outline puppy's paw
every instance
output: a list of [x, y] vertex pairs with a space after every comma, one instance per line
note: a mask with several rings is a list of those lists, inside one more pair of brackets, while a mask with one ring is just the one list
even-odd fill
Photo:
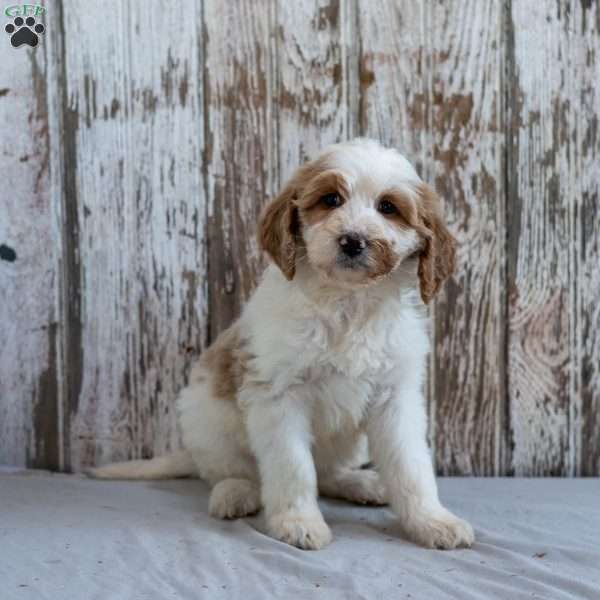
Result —
[[344, 497], [354, 503], [371, 505], [382, 506], [387, 504], [386, 491], [378, 472], [372, 469], [365, 469], [361, 470], [357, 470], [353, 472], [354, 477], [345, 483], [344, 490]]
[[372, 469], [356, 469], [326, 480], [320, 483], [320, 493], [325, 496], [342, 499], [358, 504], [381, 506], [387, 504], [386, 491], [378, 472]]
[[209, 512], [211, 516], [222, 519], [231, 519], [238, 518], [253, 514], [259, 511], [261, 506], [260, 493], [257, 485], [248, 480], [231, 478], [218, 482], [213, 488], [210, 495], [209, 504]]
[[317, 550], [323, 548], [331, 542], [332, 536], [331, 532], [320, 513], [306, 515], [296, 512], [287, 512], [271, 516], [267, 521], [268, 530], [271, 536], [277, 539], [302, 549], [309, 550]]
[[457, 517], [445, 509], [431, 514], [421, 514], [407, 518], [402, 524], [403, 531], [414, 542], [425, 547], [444, 550], [449, 549], [470, 547], [474, 541], [474, 532], [472, 527], [468, 522]]

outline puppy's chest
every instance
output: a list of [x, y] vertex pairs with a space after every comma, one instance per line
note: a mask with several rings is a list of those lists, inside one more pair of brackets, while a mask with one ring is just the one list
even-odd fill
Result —
[[381, 388], [373, 379], [367, 377], [353, 378], [347, 376], [332, 368], [323, 368], [318, 377], [310, 382], [307, 389], [313, 406], [313, 415], [317, 430], [323, 433], [331, 433], [344, 430], [355, 430], [361, 426], [371, 404]]
[[342, 324], [335, 328], [330, 325], [315, 321], [306, 329], [307, 339], [308, 376], [314, 380], [341, 377], [360, 380], [376, 379], [391, 368], [399, 350], [396, 344], [391, 342], [393, 332], [376, 325], [367, 326], [360, 328]]
[[306, 331], [306, 342], [304, 355], [305, 363], [304, 379], [310, 390], [310, 395], [315, 403], [315, 416], [321, 429], [325, 431], [338, 431], [349, 427], [354, 428], [359, 427], [371, 402], [380, 392], [387, 372], [392, 369], [394, 360], [387, 337], [373, 327], [360, 329], [352, 326], [346, 330], [332, 328], [330, 324], [324, 324], [315, 320]]

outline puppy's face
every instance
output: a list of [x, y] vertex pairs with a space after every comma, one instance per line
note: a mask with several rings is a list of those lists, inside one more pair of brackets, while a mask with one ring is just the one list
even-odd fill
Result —
[[306, 260], [315, 271], [327, 277], [328, 281], [343, 287], [357, 287], [372, 284], [393, 272], [409, 256], [418, 255], [422, 298], [427, 302], [452, 270], [454, 261], [454, 240], [443, 223], [435, 195], [420, 179], [408, 161], [398, 153], [366, 139], [337, 145], [325, 151], [322, 156], [300, 168], [281, 193], [265, 210], [260, 227], [261, 244], [290, 280], [294, 277], [297, 261]]
[[305, 246], [307, 259], [312, 267], [340, 285], [349, 286], [369, 284], [389, 274], [399, 266], [403, 259], [418, 250], [421, 241], [415, 228], [418, 224], [416, 206], [408, 190], [401, 185], [395, 186], [393, 180], [382, 181], [371, 174], [353, 169], [351, 165], [337, 165], [334, 169], [325, 162], [321, 164], [323, 171], [310, 178], [295, 201], [298, 211], [301, 235]]

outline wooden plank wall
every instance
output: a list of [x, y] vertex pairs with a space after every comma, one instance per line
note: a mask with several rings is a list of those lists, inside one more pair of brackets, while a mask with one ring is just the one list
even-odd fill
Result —
[[597, 128], [600, 109], [600, 8], [597, 2], [560, 2], [514, 2], [509, 17], [510, 36], [507, 42], [508, 113], [511, 136], [507, 141], [508, 159], [507, 167], [510, 202], [507, 221], [509, 310], [507, 342], [510, 422], [514, 448], [512, 464], [516, 474], [553, 475], [599, 474], [599, 443], [600, 356], [598, 352], [600, 281], [598, 277], [600, 138]]
[[0, 71], [0, 387], [0, 463], [55, 468], [61, 466], [57, 442], [60, 426], [58, 348], [61, 326], [59, 321], [58, 298], [60, 279], [58, 264], [61, 243], [60, 232], [51, 198], [49, 169], [48, 58], [44, 48], [34, 52], [16, 52], [6, 39], [2, 39], [2, 58], [5, 63]]
[[440, 474], [600, 476], [600, 6], [590, 0], [449, 0], [364, 2], [360, 0], [193, 0], [176, 9], [167, 0], [115, 0], [101, 4], [65, 0], [47, 3], [46, 34], [38, 47], [13, 49], [5, 38], [0, 76], [0, 386], [0, 463], [76, 471], [99, 462], [164, 453], [180, 443], [172, 404], [194, 358], [236, 316], [265, 265], [254, 236], [257, 214], [297, 166], [325, 144], [365, 134], [401, 148], [444, 198], [449, 221], [460, 242], [459, 268], [432, 310], [434, 349], [428, 382], [431, 442]]

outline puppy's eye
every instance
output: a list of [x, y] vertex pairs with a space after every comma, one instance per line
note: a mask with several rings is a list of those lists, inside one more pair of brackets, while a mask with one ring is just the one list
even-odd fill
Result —
[[396, 206], [390, 201], [383, 198], [377, 205], [377, 210], [381, 213], [387, 215], [393, 214], [397, 212]]
[[321, 203], [330, 208], [336, 208], [342, 205], [343, 201], [339, 194], [335, 193], [330, 193], [321, 197], [320, 200]]

